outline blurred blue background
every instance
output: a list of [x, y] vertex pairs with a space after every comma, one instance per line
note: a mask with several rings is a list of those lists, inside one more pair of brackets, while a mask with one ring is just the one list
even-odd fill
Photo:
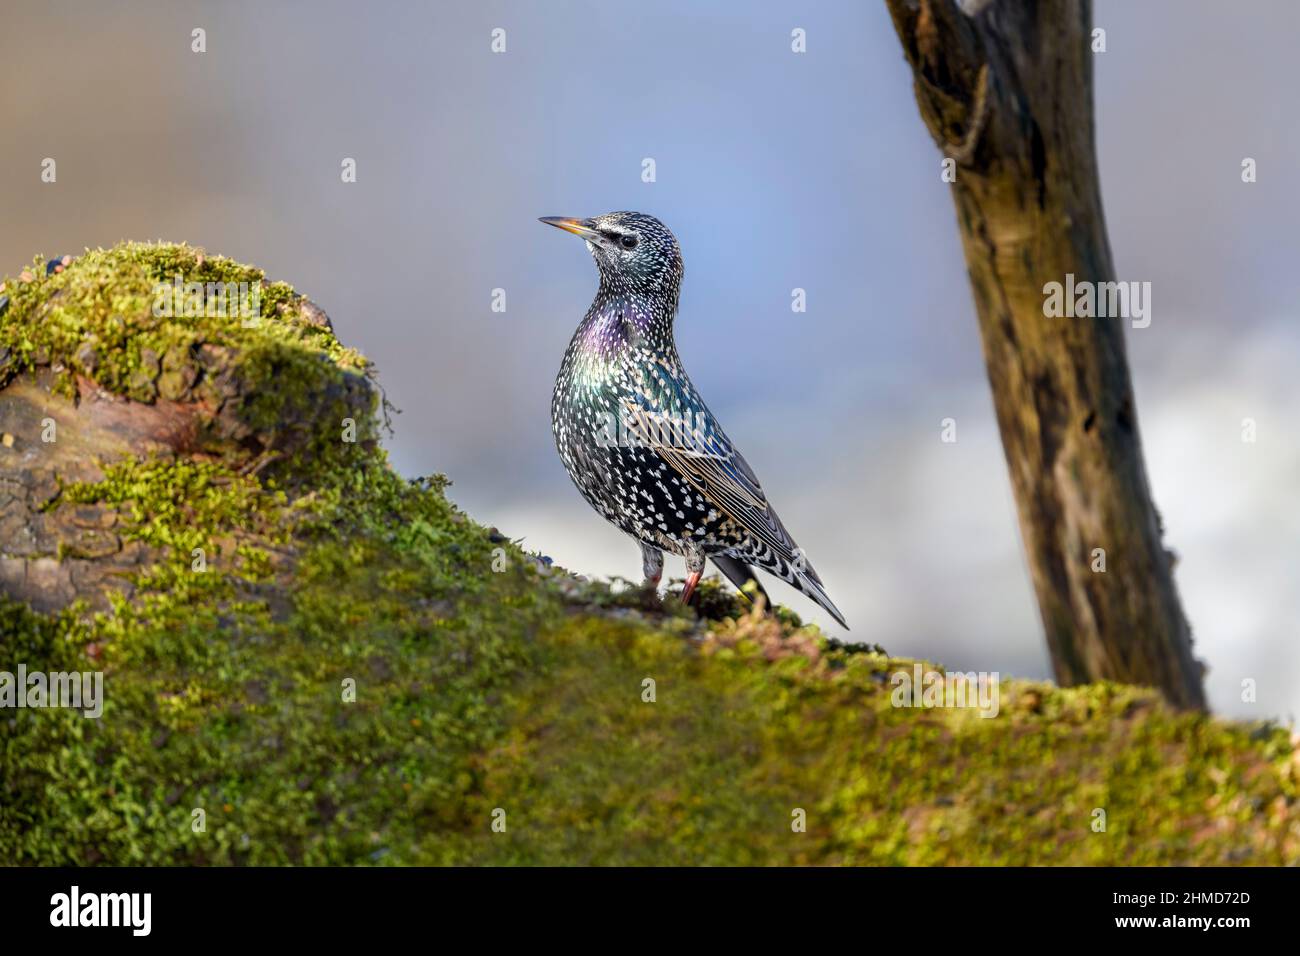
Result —
[[[53, 255], [129, 239], [183, 240], [260, 266], [308, 293], [329, 312], [342, 339], [374, 358], [399, 415], [389, 449], [403, 474], [448, 473], [454, 499], [474, 516], [584, 574], [640, 576], [637, 547], [591, 512], [570, 484], [551, 442], [548, 399], [563, 349], [595, 291], [596, 271], [580, 242], [536, 223], [536, 217], [638, 209], [663, 218], [684, 245], [686, 272], [677, 340], [693, 379], [747, 457], [853, 627], [850, 637], [958, 667], [1038, 677], [1051, 673], [1023, 559], [950, 198], [883, 3], [513, 2], [85, 2], [6, 5], [1, 26], [0, 272], [13, 275], [37, 252]], [[1300, 710], [1300, 376], [1295, 222], [1300, 221], [1299, 5], [1289, 1], [1098, 0], [1094, 21], [1107, 31], [1107, 52], [1095, 56], [1097, 121], [1104, 199], [1120, 279], [1152, 282], [1153, 324], [1127, 333], [1148, 465], [1215, 709], [1234, 715], [1288, 717]], [[801, 597], [782, 587], [774, 595], [838, 633], [832, 622]], [[40, 183], [42, 158], [57, 159], [58, 183]], [[357, 159], [358, 182], [340, 182], [342, 158]], [[940, 421], [956, 419], [958, 442], [940, 443]], [[1258, 161], [1258, 183], [1241, 182], [1242, 158]], [[190, 52], [193, 28], [207, 30], [207, 53]], [[793, 28], [806, 30], [807, 53], [791, 53]], [[1258, 442], [1240, 441], [1245, 417], [1258, 422]], [[794, 287], [806, 289], [807, 312], [791, 313]], [[1242, 680], [1257, 681], [1258, 702], [1241, 701]], [[490, 52], [492, 29], [505, 29], [506, 52]], [[655, 159], [657, 182], [642, 182], [642, 159]], [[506, 290], [506, 312], [490, 311], [494, 288]]]

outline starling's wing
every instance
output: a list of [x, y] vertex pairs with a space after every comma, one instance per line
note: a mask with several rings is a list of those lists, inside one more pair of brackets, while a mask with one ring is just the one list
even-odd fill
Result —
[[661, 361], [639, 367], [636, 391], [624, 399], [623, 429], [637, 446], [653, 451], [715, 508], [731, 517], [739, 526], [787, 558], [796, 546], [774, 514], [752, 469], [731, 443], [682, 372]]
[[767, 500], [756, 475], [710, 413], [679, 364], [662, 360], [639, 367], [635, 388], [624, 400], [624, 428], [638, 444], [653, 451], [715, 508], [728, 516], [749, 535], [748, 547], [736, 555], [793, 584], [824, 607], [845, 627], [844, 619], [825, 592], [821, 582]]

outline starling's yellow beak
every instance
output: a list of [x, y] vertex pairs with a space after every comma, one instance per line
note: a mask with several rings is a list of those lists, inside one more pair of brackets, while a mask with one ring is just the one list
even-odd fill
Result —
[[583, 238], [588, 241], [599, 243], [602, 239], [600, 233], [593, 229], [591, 220], [584, 220], [562, 217], [542, 217], [538, 221], [559, 228]]

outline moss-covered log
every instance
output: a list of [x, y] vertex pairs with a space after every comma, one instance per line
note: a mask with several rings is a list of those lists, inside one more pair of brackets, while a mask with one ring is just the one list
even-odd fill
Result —
[[[1107, 683], [1072, 689], [1006, 679], [991, 718], [969, 708], [899, 707], [894, 680], [914, 663], [831, 643], [788, 613], [749, 615], [715, 583], [701, 594], [706, 617], [636, 588], [619, 590], [574, 579], [454, 509], [439, 478], [408, 482], [394, 474], [373, 437], [378, 428], [364, 365], [286, 285], [263, 297], [261, 320], [156, 317], [143, 290], [174, 274], [261, 275], [182, 246], [130, 246], [85, 255], [59, 274], [7, 280], [0, 338], [10, 363], [0, 402], [1, 554], [76, 572], [48, 604], [7, 577], [0, 582], [0, 671], [102, 671], [106, 696], [98, 719], [64, 708], [0, 708], [0, 864], [827, 863], [1300, 863], [1300, 758], [1285, 730], [1172, 711], [1151, 691]], [[221, 349], [220, 385], [200, 362], [167, 395], [157, 384], [176, 348], [186, 358]], [[359, 441], [346, 441], [338, 419], [355, 416]], [[99, 343], [93, 367], [77, 358], [89, 340]], [[40, 440], [45, 418], [58, 422], [56, 442]]]

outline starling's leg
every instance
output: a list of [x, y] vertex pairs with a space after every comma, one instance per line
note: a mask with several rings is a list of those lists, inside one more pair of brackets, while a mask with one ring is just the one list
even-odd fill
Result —
[[643, 542], [640, 544], [643, 560], [643, 572], [645, 577], [644, 586], [657, 588], [661, 580], [664, 562], [663, 551]]
[[682, 602], [689, 604], [704, 570], [705, 556], [702, 551], [694, 550], [688, 550], [686, 554], [687, 574], [682, 594]]

